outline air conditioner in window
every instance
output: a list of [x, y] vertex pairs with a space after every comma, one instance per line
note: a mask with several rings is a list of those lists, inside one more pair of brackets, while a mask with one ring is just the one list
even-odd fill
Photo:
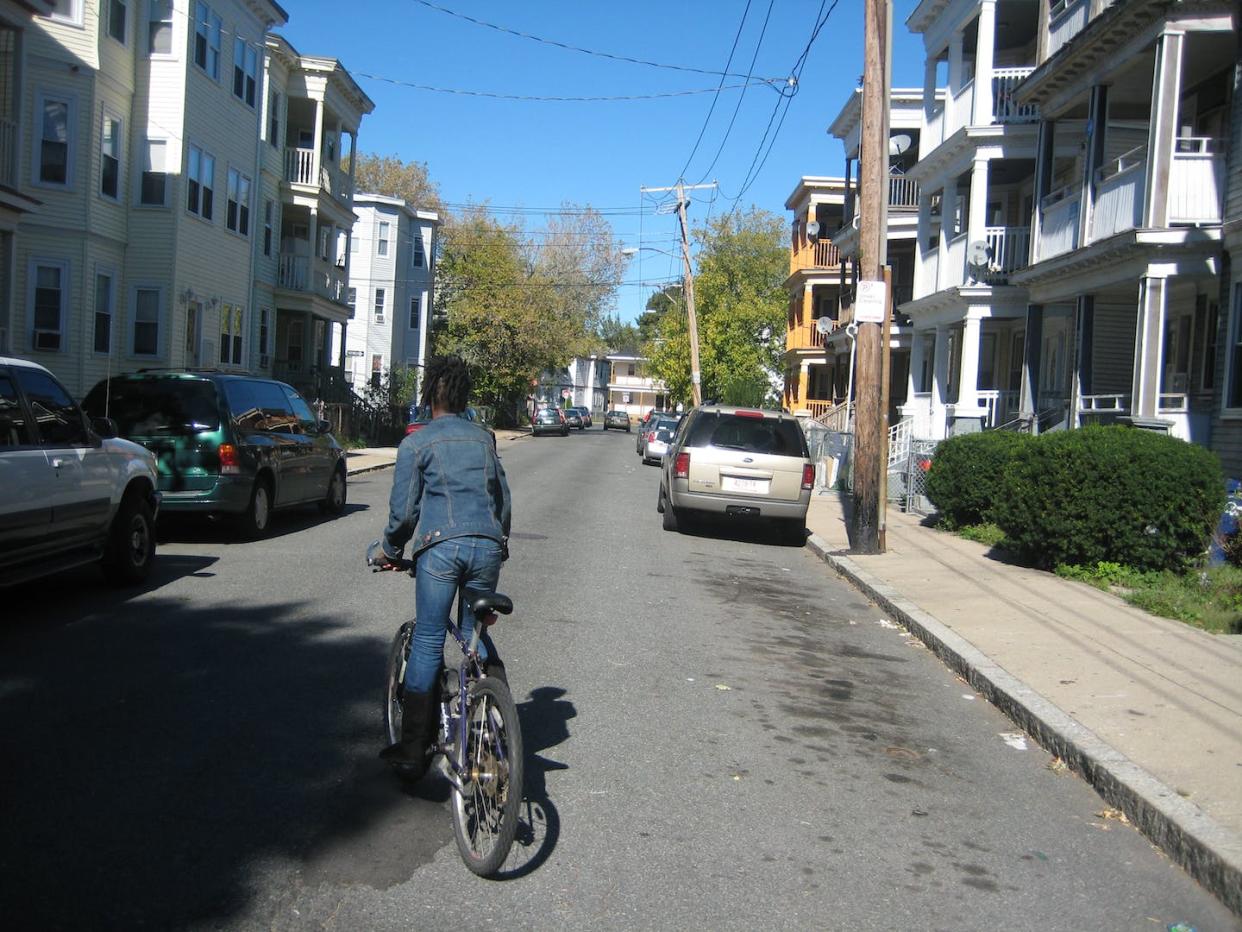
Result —
[[36, 350], [56, 350], [60, 349], [61, 341], [61, 336], [59, 331], [42, 330], [36, 329], [33, 334], [33, 348]]
[[385, 324], [385, 314], [376, 314], [374, 319], [376, 324]]

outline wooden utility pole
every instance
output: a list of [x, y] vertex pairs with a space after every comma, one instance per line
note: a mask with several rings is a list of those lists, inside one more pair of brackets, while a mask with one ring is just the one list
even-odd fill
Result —
[[[867, 283], [883, 283], [881, 268], [885, 241], [885, 212], [888, 198], [887, 171], [888, 138], [885, 127], [888, 101], [886, 93], [888, 8], [892, 0], [864, 0], [864, 65], [859, 186], [860, 243], [859, 250], [859, 291], [875, 292]], [[883, 314], [878, 321], [856, 317], [858, 328], [854, 453], [853, 550], [868, 554], [883, 552], [880, 535], [882, 524], [885, 431], [883, 401], [883, 334], [888, 302], [884, 294]], [[855, 315], [861, 315], [865, 306], [856, 296]]]
[[683, 267], [683, 289], [686, 300], [691, 362], [691, 382], [693, 403], [696, 407], [702, 404], [701, 377], [697, 323], [694, 298], [692, 269], [690, 255], [685, 192], [691, 190], [716, 188], [716, 183], [693, 185], [686, 185], [680, 180], [676, 185], [669, 187], [641, 187], [642, 192], [676, 191], [677, 207], [680, 225]]

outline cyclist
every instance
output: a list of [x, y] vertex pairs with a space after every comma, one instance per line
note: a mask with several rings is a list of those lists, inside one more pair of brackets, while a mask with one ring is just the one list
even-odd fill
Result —
[[[406, 544], [412, 541], [411, 557], [416, 569], [416, 622], [404, 686], [401, 741], [382, 750], [381, 757], [407, 766], [407, 773], [416, 780], [426, 769], [438, 725], [439, 701], [438, 689], [448, 620], [461, 587], [490, 593], [495, 591], [501, 564], [506, 557], [511, 514], [509, 488], [489, 433], [464, 417], [472, 386], [468, 368], [459, 356], [434, 357], [426, 367], [421, 402], [432, 410], [432, 422], [402, 440], [395, 465], [389, 519], [381, 541], [383, 557], [388, 566], [401, 559]], [[480, 637], [479, 654], [488, 675], [503, 677], [503, 666], [487, 633]], [[468, 611], [463, 620], [467, 640], [475, 620]]]

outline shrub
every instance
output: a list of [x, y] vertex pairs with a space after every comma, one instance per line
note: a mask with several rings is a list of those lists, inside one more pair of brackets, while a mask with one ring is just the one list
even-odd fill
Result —
[[941, 443], [932, 459], [926, 482], [927, 495], [940, 512], [943, 522], [951, 528], [992, 522], [991, 509], [1001, 493], [1005, 466], [1036, 441], [1030, 434], [1008, 431], [985, 431], [957, 436]]
[[1004, 480], [991, 514], [1021, 558], [1046, 569], [1061, 564], [1090, 566], [1109, 561], [1138, 570], [1180, 569], [1202, 553], [1221, 513], [1225, 498], [1220, 463], [1208, 449], [1149, 431], [1111, 425], [1042, 435], [1005, 467]]

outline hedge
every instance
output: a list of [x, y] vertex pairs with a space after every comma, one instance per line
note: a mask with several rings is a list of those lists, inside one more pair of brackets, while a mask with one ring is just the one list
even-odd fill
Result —
[[938, 446], [932, 459], [926, 482], [926, 494], [940, 513], [942, 521], [950, 528], [992, 522], [992, 506], [1001, 497], [1005, 466], [1029, 448], [1036, 438], [1028, 434], [1010, 431], [986, 431], [962, 435], [946, 440]]
[[1005, 466], [1000, 491], [989, 513], [1020, 557], [1037, 566], [1094, 565], [1106, 560], [1139, 570], [1182, 569], [1203, 553], [1224, 506], [1225, 494], [1221, 466], [1215, 454], [1201, 446], [1133, 427], [1107, 426], [1050, 433], [1036, 438]]

